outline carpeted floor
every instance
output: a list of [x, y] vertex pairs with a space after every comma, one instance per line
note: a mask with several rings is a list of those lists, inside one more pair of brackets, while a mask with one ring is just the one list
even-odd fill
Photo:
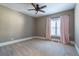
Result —
[[78, 55], [74, 46], [62, 44], [62, 43], [55, 42], [47, 40], [39, 39], [31, 39], [33, 40], [29, 40], [21, 42], [14, 44], [13, 44], [6, 46], [0, 47], [0, 56], [77, 56]]

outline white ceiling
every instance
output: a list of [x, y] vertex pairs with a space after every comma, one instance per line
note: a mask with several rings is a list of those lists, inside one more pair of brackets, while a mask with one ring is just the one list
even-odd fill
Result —
[[34, 17], [38, 17], [52, 14], [64, 11], [72, 9], [76, 8], [75, 7], [75, 3], [39, 3], [40, 6], [47, 5], [47, 7], [41, 10], [44, 10], [45, 12], [46, 13], [38, 12], [38, 14], [35, 14], [35, 11], [29, 11], [27, 10], [33, 8], [33, 6], [29, 3], [3, 3], [1, 4], [0, 5], [3, 5], [4, 6], [12, 9], [23, 13], [30, 16]]

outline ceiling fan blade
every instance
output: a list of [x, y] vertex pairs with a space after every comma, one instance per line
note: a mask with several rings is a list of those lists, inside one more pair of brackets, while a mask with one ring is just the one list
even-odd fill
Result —
[[45, 5], [39, 8], [42, 9], [48, 6]]
[[34, 8], [35, 8], [37, 7], [33, 4], [35, 3], [31, 3]]
[[45, 13], [45, 11], [41, 10], [38, 11]]
[[28, 9], [28, 11], [34, 10], [36, 9]]

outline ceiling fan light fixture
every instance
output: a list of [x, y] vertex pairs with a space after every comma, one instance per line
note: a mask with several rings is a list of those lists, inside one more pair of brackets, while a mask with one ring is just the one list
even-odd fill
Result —
[[40, 9], [42, 9], [48, 7], [46, 5], [39, 7], [39, 4], [37, 4], [31, 3], [31, 5], [35, 8], [33, 9], [28, 9], [28, 11], [30, 11], [35, 10], [36, 12], [35, 14], [39, 13], [38, 12], [39, 11], [44, 13], [46, 12]]

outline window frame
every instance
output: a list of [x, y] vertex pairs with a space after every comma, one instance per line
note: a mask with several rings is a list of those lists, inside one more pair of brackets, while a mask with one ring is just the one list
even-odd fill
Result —
[[[58, 28], [57, 21], [56, 22], [57, 19], [54, 19], [57, 18], [61, 18], [59, 17], [55, 17], [51, 18], [51, 20], [55, 20], [56, 21], [55, 23], [55, 27], [52, 28], [55, 28], [55, 35], [50, 34], [52, 35], [50, 36], [59, 37], [60, 37], [60, 33], [58, 36], [58, 29], [59, 29], [61, 28]], [[58, 20], [61, 20], [59, 19]], [[51, 22], [50, 21], [50, 23], [51, 23]], [[51, 27], [52, 27], [52, 26], [51, 25]], [[52, 31], [52, 30], [51, 29], [51, 31]]]

